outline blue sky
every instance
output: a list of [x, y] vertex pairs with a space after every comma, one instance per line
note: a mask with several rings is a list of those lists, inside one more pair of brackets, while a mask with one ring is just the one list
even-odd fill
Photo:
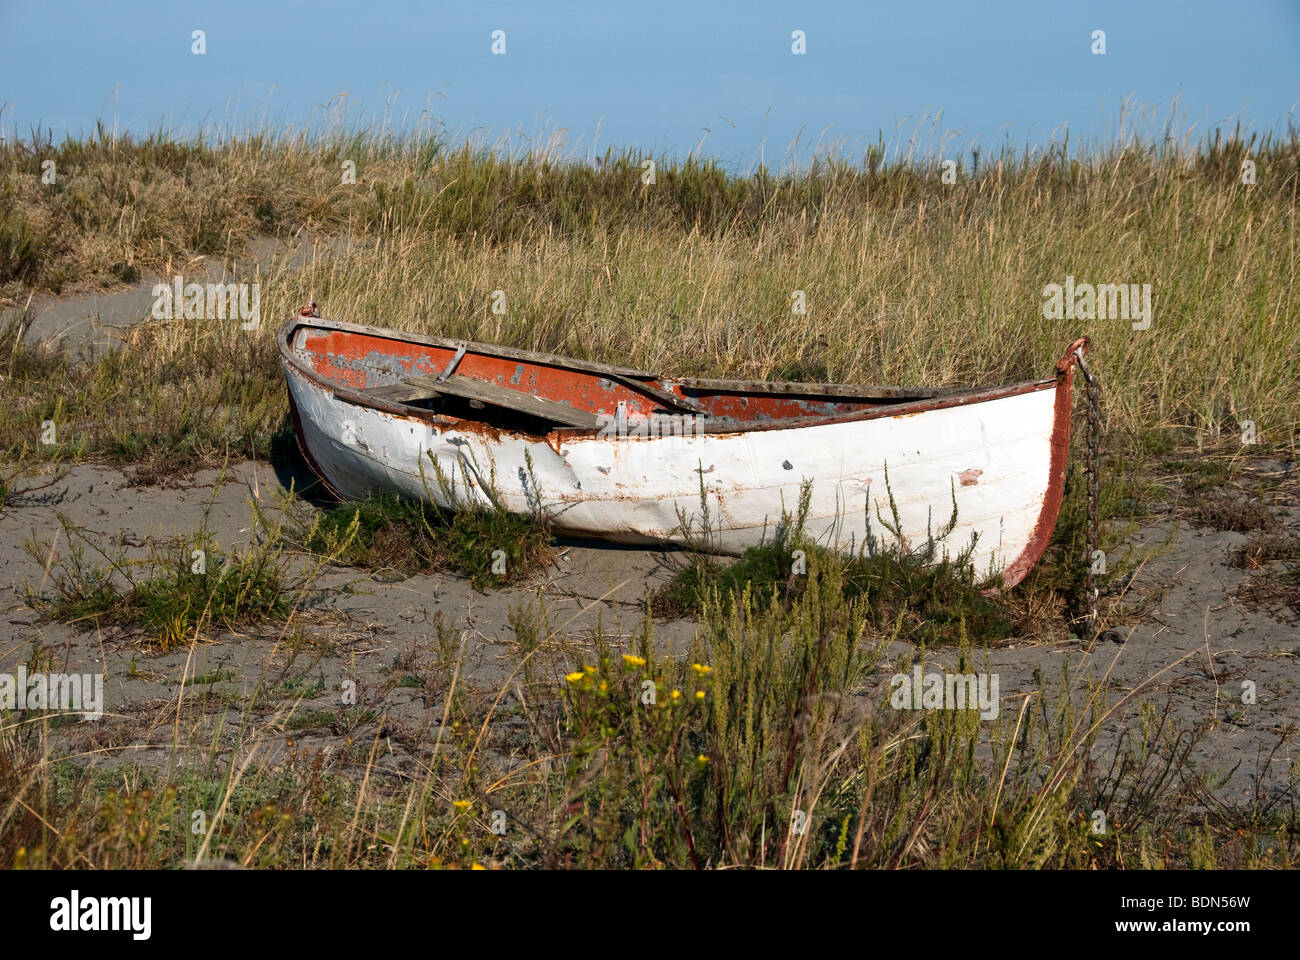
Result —
[[[1069, 127], [1071, 142], [1107, 140], [1114, 133], [1125, 100], [1137, 106], [1131, 126], [1148, 133], [1162, 131], [1177, 97], [1180, 131], [1240, 121], [1251, 130], [1283, 129], [1300, 96], [1300, 2], [1293, 0], [1066, 2], [974, 2], [871, 0], [838, 3], [674, 2], [391, 3], [382, 1], [282, 3], [230, 0], [219, 3], [0, 0], [0, 98], [5, 136], [24, 136], [38, 123], [59, 137], [93, 130], [96, 118], [136, 134], [163, 126], [184, 135], [205, 127], [296, 126], [324, 120], [323, 106], [347, 91], [349, 123], [414, 125], [424, 113], [459, 137], [566, 130], [571, 152], [627, 146], [680, 156], [697, 149], [742, 169], [763, 158], [776, 168], [798, 136], [803, 151], [835, 141], [853, 159], [882, 132], [886, 143], [962, 156], [971, 145], [1042, 144]], [[191, 54], [191, 31], [206, 30], [206, 55]], [[506, 55], [491, 55], [492, 30], [506, 31]], [[1092, 55], [1092, 31], [1105, 30], [1107, 54]], [[791, 32], [805, 30], [807, 54], [793, 55]]]

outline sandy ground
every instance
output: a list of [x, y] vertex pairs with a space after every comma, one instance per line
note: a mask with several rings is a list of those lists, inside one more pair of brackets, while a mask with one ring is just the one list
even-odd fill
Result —
[[[101, 764], [129, 760], [165, 765], [171, 757], [177, 702], [183, 696], [206, 699], [214, 716], [236, 710], [259, 687], [260, 715], [282, 714], [261, 749], [274, 755], [291, 740], [299, 749], [340, 742], [340, 731], [318, 731], [305, 721], [324, 712], [339, 715], [341, 682], [356, 683], [356, 715], [368, 719], [347, 732], [354, 741], [372, 741], [381, 716], [390, 735], [393, 762], [401, 763], [404, 743], [426, 752], [437, 738], [447, 680], [441, 669], [455, 654], [439, 645], [439, 629], [463, 647], [462, 689], [491, 698], [504, 687], [517, 699], [530, 683], [554, 684], [565, 667], [589, 649], [597, 629], [607, 638], [629, 638], [643, 620], [641, 600], [647, 589], [671, 576], [663, 553], [608, 546], [565, 543], [554, 565], [526, 585], [480, 593], [457, 575], [417, 576], [396, 582], [352, 569], [326, 568], [302, 597], [301, 636], [286, 637], [273, 631], [245, 636], [220, 635], [186, 649], [157, 654], [128, 636], [42, 621], [24, 602], [26, 587], [50, 589], [43, 566], [51, 544], [62, 554], [68, 547], [58, 516], [108, 541], [125, 541], [129, 555], [142, 556], [146, 541], [193, 535], [203, 522], [221, 548], [240, 550], [249, 543], [252, 499], [274, 513], [275, 493], [286, 489], [268, 467], [246, 463], [233, 467], [221, 485], [216, 471], [202, 472], [191, 484], [169, 488], [137, 487], [117, 468], [74, 466], [62, 480], [15, 502], [0, 515], [0, 561], [7, 612], [0, 629], [0, 671], [13, 673], [39, 649], [49, 652], [59, 672], [104, 673], [106, 713], [101, 721], [63, 728], [70, 751], [112, 747], [96, 758]], [[523, 656], [510, 617], [521, 610], [541, 611], [544, 604], [553, 637], [546, 647], [555, 655], [534, 657], [531, 677], [518, 667]], [[694, 623], [657, 624], [654, 636], [663, 649], [683, 651], [695, 633]], [[196, 743], [194, 758], [207, 757], [211, 743]], [[40, 543], [37, 558], [25, 546]]]
[[[250, 498], [270, 506], [282, 481], [265, 465], [237, 464], [220, 486], [215, 471], [199, 474], [190, 485], [171, 488], [135, 487], [120, 469], [86, 465], [72, 467], [62, 480], [13, 502], [0, 516], [0, 561], [8, 610], [0, 627], [0, 671], [12, 672], [41, 648], [63, 672], [105, 673], [106, 717], [58, 728], [69, 752], [88, 751], [99, 765], [132, 761], [165, 766], [173, 756], [174, 726], [181, 700], [226, 724], [226, 732], [181, 746], [179, 762], [200, 762], [234, 748], [237, 724], [230, 721], [255, 689], [266, 726], [259, 750], [268, 759], [291, 747], [341, 749], [347, 741], [368, 746], [380, 732], [387, 741], [380, 764], [402, 771], [431, 750], [442, 719], [447, 637], [464, 648], [463, 685], [488, 699], [504, 688], [507, 703], [527, 695], [529, 684], [550, 684], [589, 647], [598, 625], [608, 637], [628, 639], [643, 621], [641, 598], [671, 575], [672, 556], [664, 552], [591, 544], [568, 544], [556, 564], [530, 584], [479, 594], [460, 576], [439, 574], [389, 583], [355, 570], [327, 569], [303, 598], [304, 622], [298, 635], [220, 635], [209, 641], [161, 655], [127, 636], [44, 622], [22, 602], [26, 586], [41, 589], [49, 544], [66, 550], [57, 515], [107, 538], [122, 537], [136, 549], [148, 539], [193, 534], [208, 510], [208, 528], [222, 546], [238, 548], [249, 540]], [[1141, 706], [1169, 707], [1180, 725], [1204, 733], [1191, 757], [1199, 771], [1222, 774], [1221, 800], [1237, 802], [1283, 790], [1296, 755], [1292, 734], [1300, 720], [1300, 636], [1288, 610], [1257, 609], [1238, 600], [1237, 589], [1258, 574], [1233, 565], [1230, 555], [1248, 536], [1193, 529], [1165, 519], [1141, 529], [1137, 543], [1170, 545], [1139, 569], [1125, 599], [1149, 601], [1141, 616], [1119, 629], [1124, 642], [1037, 644], [1012, 641], [987, 652], [988, 669], [999, 675], [1001, 710], [1014, 712], [1042, 686], [1052, 698], [1065, 663], [1079, 675], [1105, 679], [1112, 704], [1137, 690], [1105, 723], [1099, 749], [1137, 731]], [[512, 614], [546, 606], [557, 656], [534, 658], [534, 673], [525, 678]], [[684, 652], [696, 631], [693, 622], [656, 623], [656, 641]], [[348, 678], [358, 683], [354, 724], [339, 726], [340, 683]], [[884, 708], [891, 666], [885, 665], [862, 695]], [[930, 651], [927, 662], [955, 668], [956, 650]], [[1255, 683], [1256, 703], [1242, 704], [1243, 681]], [[914, 652], [899, 643], [889, 653], [896, 660]], [[29, 540], [42, 546], [34, 558], [23, 545]]]

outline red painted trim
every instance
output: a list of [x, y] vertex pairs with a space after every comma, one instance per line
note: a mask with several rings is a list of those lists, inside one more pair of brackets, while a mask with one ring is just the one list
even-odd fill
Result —
[[1009, 589], [1021, 582], [1045, 551], [1051, 539], [1060, 512], [1068, 467], [1070, 433], [1072, 410], [1072, 380], [1078, 352], [1086, 353], [1091, 342], [1085, 336], [1075, 341], [1056, 366], [1057, 377], [1048, 483], [1041, 511], [1025, 548], [1003, 571], [1003, 589]]

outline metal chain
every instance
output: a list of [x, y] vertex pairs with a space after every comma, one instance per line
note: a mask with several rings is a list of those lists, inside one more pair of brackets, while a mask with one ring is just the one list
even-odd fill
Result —
[[1087, 366], [1081, 349], [1075, 354], [1086, 384], [1087, 410], [1087, 452], [1086, 463], [1087, 485], [1087, 506], [1085, 558], [1085, 587], [1088, 605], [1088, 643], [1096, 639], [1098, 618], [1097, 606], [1099, 590], [1093, 577], [1094, 557], [1100, 543], [1099, 493], [1101, 428], [1100, 385]]

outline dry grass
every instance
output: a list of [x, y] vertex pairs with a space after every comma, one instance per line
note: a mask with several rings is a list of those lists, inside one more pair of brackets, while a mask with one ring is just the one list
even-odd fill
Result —
[[[261, 868], [291, 867], [870, 868], [1013, 868], [1292, 867], [1298, 854], [1294, 794], [1263, 792], [1252, 801], [1189, 812], [1213, 794], [1213, 777], [1186, 765], [1199, 735], [1178, 729], [1167, 711], [1143, 709], [1141, 734], [1102, 751], [1095, 736], [1124, 703], [1106, 701], [1106, 683], [1030, 692], [989, 723], [964, 710], [889, 710], [885, 651], [895, 636], [875, 631], [845, 598], [835, 568], [813, 568], [804, 594], [786, 606], [745, 597], [725, 610], [707, 600], [696, 645], [683, 661], [661, 655], [648, 622], [635, 632], [624, 656], [604, 632], [575, 652], [556, 628], [541, 627], [526, 660], [557, 652], [567, 678], [518, 685], [522, 660], [497, 691], [476, 689], [464, 675], [465, 637], [440, 629], [435, 666], [415, 647], [394, 666], [402, 681], [425, 689], [429, 722], [408, 730], [365, 705], [303, 706], [308, 693], [262, 681], [250, 695], [226, 701], [203, 692], [217, 677], [192, 678], [149, 722], [171, 731], [165, 766], [113, 761], [122, 726], [97, 731], [85, 749], [63, 753], [68, 716], [0, 716], [0, 867], [168, 868], [214, 860]], [[308, 729], [334, 732], [331, 750], [294, 745]], [[376, 761], [395, 741], [408, 753], [398, 764]], [[1097, 808], [1110, 814], [1104, 832], [1089, 827]], [[961, 669], [978, 670], [978, 656], [963, 650]]]
[[[6, 211], [0, 277], [11, 303], [21, 306], [27, 291], [112, 283], [147, 273], [184, 274], [192, 256], [246, 257], [258, 235], [321, 241], [305, 270], [244, 267], [236, 279], [261, 280], [264, 324], [252, 334], [214, 321], [172, 321], [136, 334], [109, 379], [136, 378], [131, 398], [109, 397], [106, 383], [82, 384], [57, 360], [7, 348], [6, 409], [0, 445], [12, 451], [34, 440], [33, 424], [54, 413], [87, 427], [80, 455], [139, 457], [153, 445], [210, 457], [231, 444], [255, 452], [284, 411], [271, 341], [273, 328], [310, 294], [327, 316], [490, 341], [684, 374], [956, 385], [1041, 377], [1080, 331], [1093, 336], [1115, 447], [1131, 452], [1153, 434], [1213, 445], [1241, 434], [1240, 420], [1253, 420], [1264, 445], [1294, 449], [1297, 425], [1294, 216], [1300, 172], [1300, 138], [1154, 146], [1132, 143], [1070, 158], [1057, 148], [1033, 155], [1005, 154], [946, 187], [933, 160], [887, 165], [871, 154], [861, 166], [828, 160], [790, 174], [730, 175], [706, 162], [661, 160], [656, 185], [642, 185], [638, 153], [610, 154], [595, 164], [564, 161], [553, 148], [511, 157], [426, 137], [399, 140], [342, 135], [312, 139], [254, 137], [210, 144], [100, 139], [68, 144], [6, 144], [0, 151], [0, 203]], [[1133, 331], [1129, 320], [1044, 320], [1042, 288], [1072, 275], [1080, 282], [1151, 283], [1155, 308], [1151, 330]], [[1242, 186], [1237, 171], [1248, 152], [1258, 165], [1258, 184]], [[38, 161], [49, 155], [58, 163], [58, 184], [42, 186]], [[357, 184], [340, 183], [344, 158], [357, 164]], [[182, 403], [175, 380], [194, 381], [195, 397]], [[806, 292], [807, 314], [791, 313], [795, 290]], [[490, 311], [494, 290], [506, 293], [506, 314]]]

